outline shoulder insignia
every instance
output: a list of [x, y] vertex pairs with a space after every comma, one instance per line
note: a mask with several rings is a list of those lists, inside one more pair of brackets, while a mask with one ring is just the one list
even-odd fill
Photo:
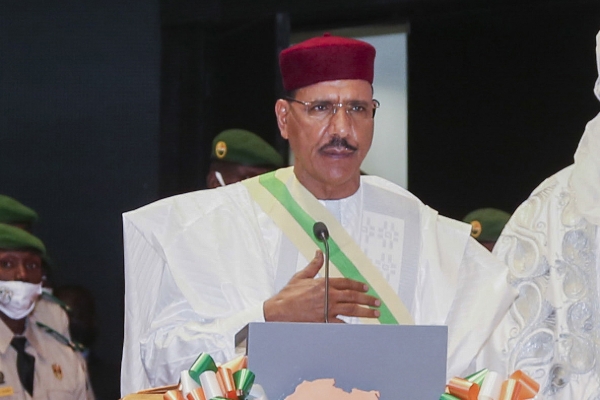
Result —
[[64, 336], [52, 328], [36, 320], [36, 325], [54, 338], [59, 342], [69, 347], [73, 350], [79, 352], [83, 351], [85, 347], [79, 343], [75, 342]]
[[40, 298], [55, 304], [59, 305], [65, 312], [70, 313], [71, 313], [72, 309], [64, 302], [58, 298], [49, 293], [45, 291], [42, 291]]

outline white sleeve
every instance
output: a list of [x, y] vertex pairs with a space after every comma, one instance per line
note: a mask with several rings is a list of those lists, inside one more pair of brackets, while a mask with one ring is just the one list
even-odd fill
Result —
[[465, 374], [474, 363], [476, 356], [501, 319], [506, 313], [517, 292], [507, 282], [508, 268], [480, 244], [470, 237], [470, 225], [440, 216], [433, 210], [425, 206], [422, 211], [422, 226], [423, 244], [421, 252], [417, 298], [415, 310], [415, 323], [423, 325], [448, 325], [448, 337], [447, 379]]
[[209, 353], [217, 363], [222, 363], [235, 358], [234, 340], [235, 334], [250, 321], [258, 322], [264, 321], [263, 310], [263, 304], [259, 302], [255, 305], [222, 318], [207, 318], [200, 315], [194, 310], [177, 287], [168, 269], [165, 269], [161, 282], [159, 303], [165, 301], [164, 305], [158, 303], [158, 314], [154, 317], [150, 327], [142, 336], [140, 340], [141, 358], [145, 372], [151, 386], [161, 386], [177, 383], [181, 371], [189, 368], [200, 353]]
[[125, 395], [150, 387], [177, 383], [181, 370], [187, 369], [201, 352], [208, 352], [218, 362], [226, 361], [235, 355], [234, 336], [247, 322], [264, 321], [263, 303], [274, 291], [273, 272], [257, 229], [250, 217], [229, 212], [232, 207], [205, 214], [196, 213], [191, 219], [194, 209], [180, 218], [184, 197], [177, 202], [159, 204], [149, 211], [127, 213], [123, 216], [125, 260], [125, 332], [121, 379], [121, 394]]
[[448, 359], [447, 377], [462, 376], [472, 364], [474, 360], [486, 341], [508, 311], [510, 305], [517, 295], [517, 291], [507, 282], [508, 268], [499, 260], [473, 239], [469, 237], [459, 271], [456, 295], [447, 318], [447, 324], [449, 328]]
[[150, 386], [147, 376], [144, 374], [140, 356], [140, 336], [149, 328], [158, 293], [158, 286], [164, 265], [163, 259], [158, 255], [131, 221], [124, 215], [123, 219], [124, 247], [125, 304], [124, 341], [121, 374], [121, 394], [124, 396]]

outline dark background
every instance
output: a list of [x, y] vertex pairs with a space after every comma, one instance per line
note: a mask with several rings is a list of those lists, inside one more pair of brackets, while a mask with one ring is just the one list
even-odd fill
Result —
[[287, 150], [278, 134], [272, 107], [280, 91], [276, 54], [288, 44], [290, 32], [380, 24], [408, 23], [409, 189], [443, 214], [459, 219], [474, 207], [491, 206], [513, 211], [543, 179], [570, 163], [585, 124], [600, 110], [592, 91], [597, 74], [595, 62], [595, 36], [600, 28], [600, 4], [597, 0], [511, 1], [410, 0], [254, 1], [228, 0], [59, 1], [47, 0], [20, 1], [0, 1], [0, 190], [37, 210], [41, 217], [35, 231], [45, 242], [57, 266], [56, 283], [80, 283], [92, 290], [98, 303], [101, 333], [95, 350], [109, 364], [119, 364], [123, 331], [123, 265], [121, 213], [165, 196], [202, 187], [212, 138], [222, 129], [241, 126], [260, 133], [285, 155]]

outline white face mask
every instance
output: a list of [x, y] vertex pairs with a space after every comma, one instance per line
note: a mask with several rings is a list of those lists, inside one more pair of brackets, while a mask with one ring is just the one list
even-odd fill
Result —
[[36, 284], [18, 281], [0, 281], [0, 311], [10, 318], [16, 320], [24, 318], [33, 310], [36, 301], [42, 291], [42, 283]]

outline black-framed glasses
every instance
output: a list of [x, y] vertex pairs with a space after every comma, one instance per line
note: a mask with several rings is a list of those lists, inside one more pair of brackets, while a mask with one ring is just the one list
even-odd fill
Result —
[[355, 121], [363, 121], [373, 119], [376, 113], [376, 109], [380, 107], [380, 102], [375, 99], [369, 101], [351, 100], [344, 103], [332, 103], [334, 102], [320, 100], [309, 102], [302, 101], [291, 97], [285, 97], [285, 100], [303, 105], [308, 116], [320, 121], [324, 121], [329, 119], [336, 113], [338, 109], [344, 109], [349, 117]]

